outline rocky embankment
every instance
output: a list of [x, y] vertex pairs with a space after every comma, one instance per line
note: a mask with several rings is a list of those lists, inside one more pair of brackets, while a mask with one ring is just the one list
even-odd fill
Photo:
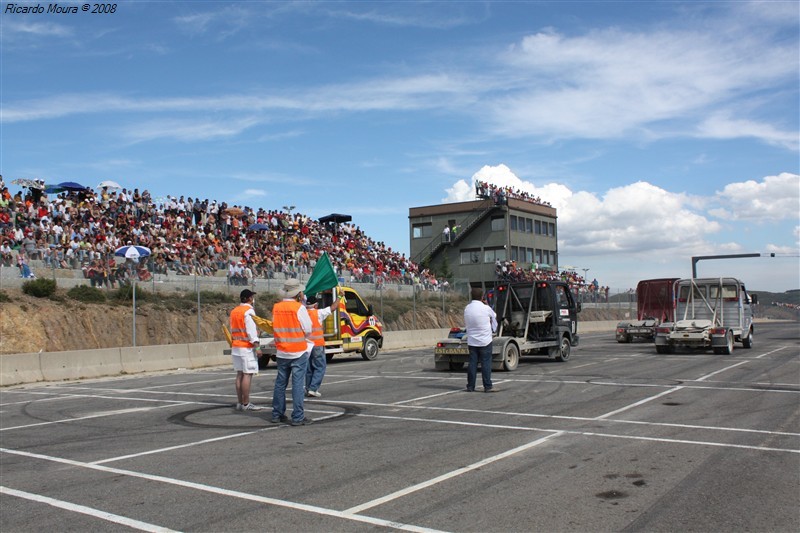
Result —
[[[19, 291], [7, 291], [3, 292], [9, 299], [0, 302], [0, 353], [20, 353], [91, 349], [133, 345], [133, 307], [129, 304], [88, 304], [62, 297], [56, 300], [28, 296]], [[143, 302], [137, 305], [136, 324], [136, 344], [140, 346], [215, 341], [225, 340], [221, 326], [227, 323], [232, 304], [201, 305], [199, 332], [196, 307], [192, 305], [171, 309], [162, 302]], [[413, 311], [393, 312], [392, 303], [384, 301], [384, 315], [396, 317], [386, 322], [387, 329], [391, 331], [451, 327], [461, 325], [463, 309], [454, 307], [443, 319], [441, 307], [416, 307], [416, 318]], [[580, 316], [583, 321], [606, 320], [622, 320], [626, 313], [617, 309], [585, 309]], [[270, 302], [258, 303], [256, 312], [269, 318]], [[797, 320], [797, 313], [790, 316], [768, 316], [772, 318]], [[774, 314], [777, 308], [765, 308]]]

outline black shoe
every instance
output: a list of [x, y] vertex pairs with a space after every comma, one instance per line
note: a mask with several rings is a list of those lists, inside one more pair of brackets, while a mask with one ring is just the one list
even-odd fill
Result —
[[292, 426], [297, 426], [308, 425], [314, 422], [313, 421], [313, 420], [307, 417], [306, 417], [299, 421], [296, 421], [292, 420], [291, 423]]
[[476, 390], [472, 388], [467, 388], [466, 387], [465, 392], [473, 392]]
[[280, 423], [285, 423], [289, 421], [289, 418], [284, 415], [279, 416], [281, 417], [274, 417], [271, 419], [271, 423], [275, 424]]

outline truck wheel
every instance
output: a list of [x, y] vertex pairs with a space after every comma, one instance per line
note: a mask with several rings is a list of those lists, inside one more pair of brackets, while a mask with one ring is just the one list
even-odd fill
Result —
[[448, 365], [448, 369], [452, 371], [455, 371], [462, 370], [464, 366], [464, 362], [449, 362]]
[[631, 341], [631, 337], [629, 334], [625, 334], [625, 335], [620, 337], [617, 339], [618, 343], [630, 343]]
[[674, 347], [670, 345], [656, 345], [656, 350], [658, 354], [669, 354], [674, 353]]
[[714, 347], [714, 353], [717, 354], [730, 355], [733, 351], [733, 336], [732, 332], [728, 331], [725, 336], [726, 344], [721, 347]]
[[742, 339], [742, 343], [744, 348], [748, 349], [752, 348], [753, 344], [753, 331], [751, 327], [746, 338]]
[[563, 362], [567, 361], [570, 357], [571, 347], [569, 340], [566, 336], [563, 336], [560, 341], [560, 345], [556, 347], [549, 347], [549, 353], [550, 357], [554, 358], [556, 361]]
[[518, 365], [519, 359], [519, 350], [516, 344], [508, 343], [504, 348], [502, 369], [506, 371], [512, 371], [516, 369]]
[[378, 355], [379, 347], [378, 343], [376, 339], [372, 337], [367, 337], [364, 341], [362, 352], [361, 351], [363, 359], [368, 360], [375, 360]]
[[326, 354], [326, 363], [330, 363], [334, 358], [334, 354]]

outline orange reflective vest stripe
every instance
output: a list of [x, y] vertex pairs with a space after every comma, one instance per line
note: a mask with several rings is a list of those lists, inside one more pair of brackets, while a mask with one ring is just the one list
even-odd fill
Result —
[[248, 334], [246, 329], [245, 320], [245, 313], [252, 308], [248, 305], [239, 305], [231, 312], [230, 319], [230, 326], [232, 342], [230, 346], [235, 347], [253, 348], [253, 344], [249, 340]]
[[310, 336], [309, 335], [309, 340], [313, 341], [315, 346], [320, 346], [324, 347], [325, 343], [324, 338], [323, 329], [318, 317], [318, 309], [309, 309], [308, 312], [311, 319], [312, 327], [312, 332]]
[[298, 318], [297, 313], [301, 306], [300, 302], [294, 301], [282, 301], [275, 304], [273, 308], [273, 324], [274, 340], [277, 351], [292, 353], [305, 352], [307, 349], [307, 344], [305, 338], [305, 333], [302, 328]]

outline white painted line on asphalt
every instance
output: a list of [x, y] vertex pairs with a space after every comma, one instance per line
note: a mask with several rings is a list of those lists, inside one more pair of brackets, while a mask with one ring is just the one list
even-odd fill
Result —
[[746, 360], [734, 364], [716, 371], [712, 372], [701, 377], [696, 379], [697, 382], [701, 382], [712, 376], [726, 371], [744, 364], [750, 362]]
[[730, 448], [735, 448], [759, 451], [770, 451], [796, 453], [800, 454], [800, 449], [764, 447], [759, 446], [732, 444], [720, 442], [704, 441], [696, 441], [683, 439], [663, 438], [591, 432], [576, 430], [541, 428], [520, 426], [471, 423], [437, 419], [430, 419], [385, 415], [377, 415], [358, 413], [350, 416], [382, 419], [432, 423], [450, 425], [459, 425], [493, 429], [508, 429], [520, 431], [538, 431], [587, 436], [598, 436], [622, 439], [639, 440], [681, 444], [691, 444]]
[[336, 381], [330, 379], [325, 381], [325, 385], [329, 385], [353, 382], [366, 380], [378, 378], [380, 376], [365, 376], [363, 377], [358, 377], [349, 379], [345, 379]]
[[679, 386], [649, 397], [645, 398], [621, 408], [609, 412], [594, 418], [594, 420], [602, 420], [615, 415], [644, 404], [661, 397], [678, 391], [684, 388], [683, 386]]
[[[262, 428], [256, 430], [229, 435], [181, 444], [127, 455], [108, 458], [91, 462], [86, 464], [106, 464], [112, 462], [150, 455], [186, 448], [247, 436], [262, 432], [290, 427], [285, 424], [281, 424]], [[332, 414], [314, 419], [316, 421], [320, 421], [339, 417], [345, 414], [337, 411]], [[330, 413], [330, 411], [319, 411], [310, 409], [306, 409], [307, 412], [325, 412]]]
[[191, 404], [195, 402], [180, 402], [162, 406], [125, 409], [94, 414], [81, 417], [65, 419], [53, 421], [42, 422], [12, 427], [0, 428], [0, 431], [8, 431], [56, 424], [69, 423], [85, 420], [110, 416], [114, 416], [139, 412], [143, 412], [158, 409]]
[[172, 383], [140, 388], [139, 390], [146, 391], [155, 389], [179, 385], [191, 385], [211, 383], [220, 382], [229, 382], [232, 376], [226, 376], [228, 377], [210, 380], [194, 381], [174, 382]]
[[578, 434], [588, 436], [594, 436], [623, 439], [680, 444], [688, 444], [717, 447], [743, 449], [758, 451], [767, 451], [782, 452], [800, 454], [800, 449], [766, 447], [725, 443], [708, 441], [697, 441], [681, 439], [635, 436], [608, 434], [592, 432], [581, 432], [565, 430], [564, 433], [573, 434]]
[[503, 459], [537, 446], [554, 437], [561, 435], [561, 432], [557, 432], [550, 435], [545, 436], [526, 444], [487, 458], [472, 464], [447, 473], [384, 496], [347, 509], [344, 513], [351, 513], [355, 514], [397, 499], [442, 482], [448, 480]]
[[581, 365], [571, 366], [570, 367], [570, 371], [574, 369], [590, 366], [595, 365], [600, 363], [598, 362], [592, 362], [590, 363], [586, 363]]
[[[526, 418], [536, 418], [577, 421], [598, 421], [593, 417], [585, 417], [516, 412], [510, 411], [500, 412], [487, 410], [433, 406], [401, 405], [406, 409], [455, 412], [508, 417], [516, 416]], [[604, 422], [619, 424], [633, 424], [658, 427], [670, 427], [716, 431], [735, 432], [800, 437], [800, 433], [782, 432], [744, 428], [739, 428], [719, 426], [706, 426], [659, 422], [613, 419], [603, 419]], [[392, 404], [382, 404], [370, 402], [326, 400], [325, 404], [338, 405], [351, 405], [392, 408], [399, 406]], [[550, 431], [560, 431], [555, 429], [545, 428], [533, 428], [537, 430]]]
[[108, 458], [87, 463], [87, 464], [96, 465], [140, 457], [180, 449], [216, 442], [252, 435], [261, 432], [269, 430], [278, 429], [278, 426], [261, 428], [253, 431], [240, 433], [202, 440], [158, 449], [150, 450], [143, 452]]
[[756, 357], [756, 359], [760, 359], [768, 355], [770, 355], [782, 350], [786, 349], [788, 347], [783, 346], [771, 351], [767, 352]]
[[457, 390], [449, 391], [441, 393], [419, 397], [411, 399], [394, 402], [390, 405], [400, 405], [438, 397], [449, 395], [457, 393], [463, 392], [463, 390], [459, 389]]
[[43, 503], [58, 508], [90, 516], [114, 523], [126, 526], [137, 530], [158, 533], [163, 533], [174, 532], [175, 530], [110, 513], [96, 509], [40, 495], [0, 486], [0, 494], [5, 494], [40, 503]]
[[272, 498], [183, 480], [100, 465], [95, 465], [78, 461], [17, 450], [0, 448], [0, 453], [4, 453], [42, 460], [114, 474], [127, 476], [181, 487], [213, 494], [301, 511], [384, 527], [422, 533], [435, 533], [437, 530], [362, 515], [358, 515], [311, 505]]

